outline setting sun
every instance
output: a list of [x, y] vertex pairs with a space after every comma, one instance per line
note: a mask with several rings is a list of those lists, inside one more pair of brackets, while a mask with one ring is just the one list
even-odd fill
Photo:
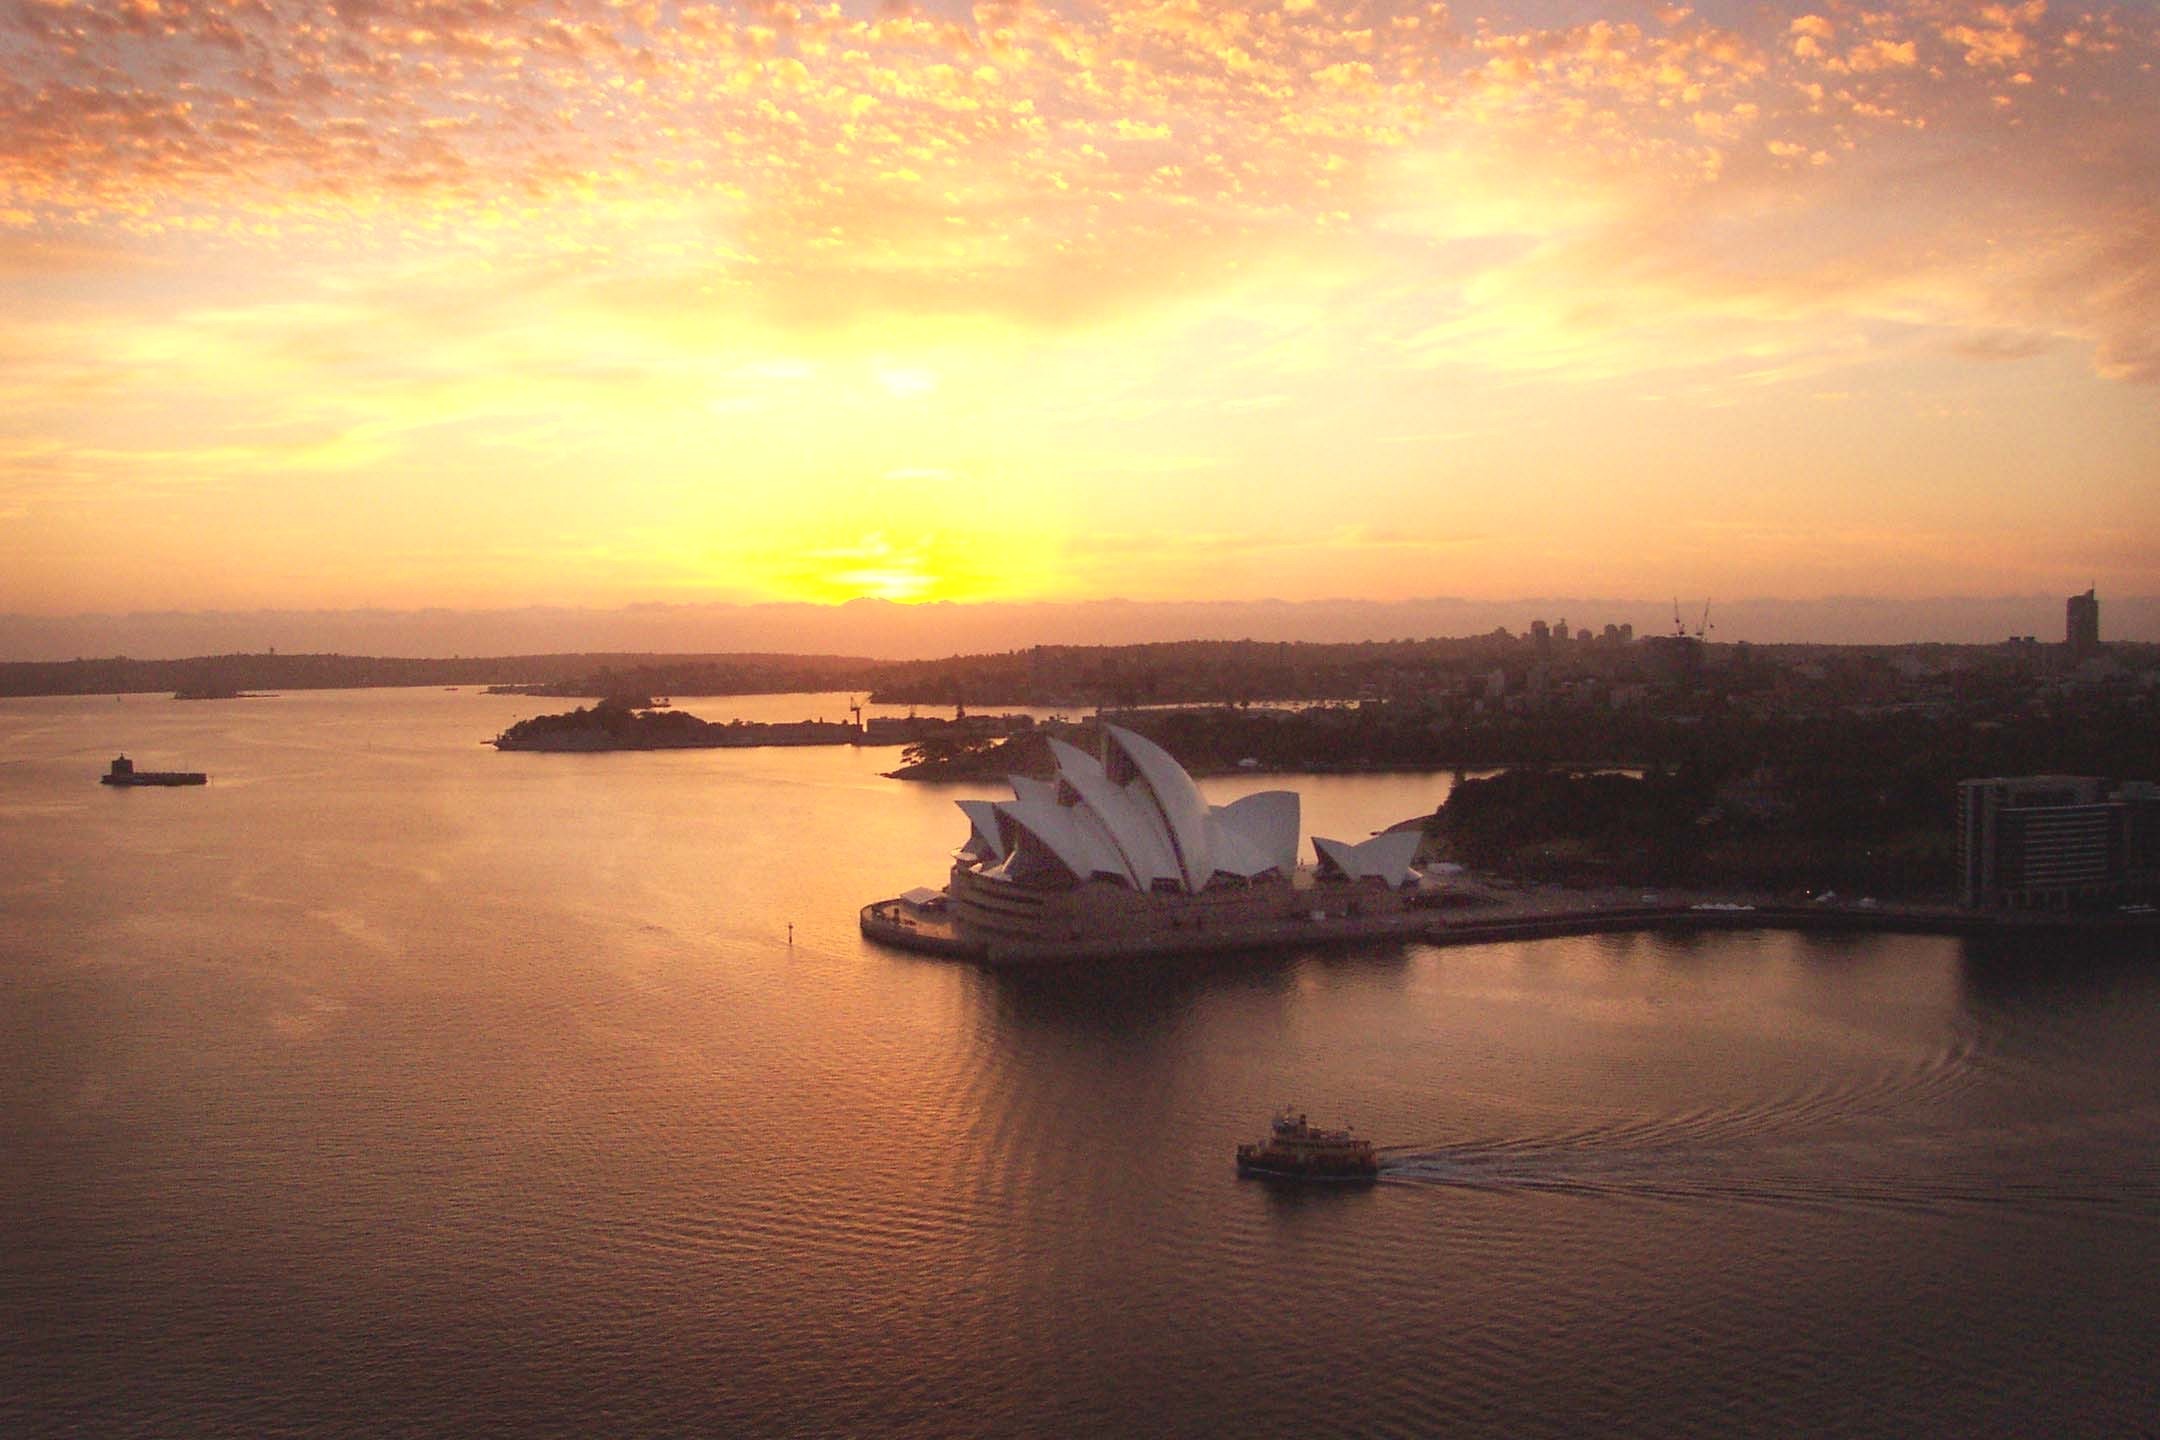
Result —
[[1697, 590], [1793, 597], [2153, 590], [2160, 519], [2160, 292], [2147, 259], [2160, 232], [2160, 34], [2146, 6], [1630, 7], [1595, 22], [1395, 3], [441, 6], [421, 0], [317, 9], [41, 0], [11, 12], [0, 112], [0, 609], [36, 613], [171, 607], [619, 604], [651, 599], [1311, 598]]

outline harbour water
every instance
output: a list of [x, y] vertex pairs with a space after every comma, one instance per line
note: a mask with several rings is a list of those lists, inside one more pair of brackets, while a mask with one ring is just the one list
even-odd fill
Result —
[[[838, 749], [500, 755], [479, 742], [553, 701], [387, 690], [181, 705], [151, 697], [0, 702], [0, 1433], [11, 1435], [1207, 1435], [2140, 1434], [2160, 1421], [2160, 960], [2150, 945], [1774, 934], [1591, 937], [1440, 950], [1418, 946], [1000, 974], [880, 951], [855, 933], [860, 903], [938, 879], [965, 826], [947, 790], [882, 780], [894, 751]], [[1238, 1181], [1230, 1157], [1285, 1099], [1391, 1147], [1382, 1184], [1322, 1192]], [[1438, 803], [1445, 776], [1208, 781], [1214, 799], [1282, 783], [1304, 791], [1309, 828], [1354, 839]], [[145, 767], [207, 770], [204, 789], [116, 792], [96, 777], [123, 749]], [[839, 718], [843, 698], [683, 702], [706, 718]]]

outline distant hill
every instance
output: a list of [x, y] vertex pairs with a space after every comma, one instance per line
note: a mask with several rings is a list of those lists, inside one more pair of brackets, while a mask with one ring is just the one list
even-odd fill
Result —
[[840, 656], [767, 654], [661, 655], [643, 654], [570, 654], [422, 659], [355, 655], [258, 653], [213, 655], [171, 660], [139, 660], [122, 657], [62, 661], [0, 663], [0, 696], [292, 690], [449, 685], [531, 685], [566, 695], [662, 694], [723, 695], [869, 688], [881, 670], [879, 662]]
[[[1660, 707], [1707, 712], [1731, 703], [1780, 711], [1854, 704], [1949, 704], [1990, 695], [2008, 705], [2063, 677], [2058, 646], [1747, 646], [1655, 636], [1632, 641], [1610, 636], [1566, 642], [1496, 632], [1452, 639], [1316, 643], [1207, 640], [1122, 645], [1050, 646], [898, 662], [829, 654], [588, 652], [439, 659], [338, 654], [239, 653], [166, 660], [122, 657], [0, 663], [0, 696], [182, 692], [223, 693], [408, 686], [508, 686], [561, 698], [672, 697], [847, 691], [880, 703], [941, 707], [1034, 706], [1061, 710], [1314, 701], [1401, 700], [1441, 706], [1609, 711], [1613, 704], [1642, 702], [1645, 687], [1661, 692]], [[2093, 682], [2151, 689], [2160, 646], [2110, 643]]]

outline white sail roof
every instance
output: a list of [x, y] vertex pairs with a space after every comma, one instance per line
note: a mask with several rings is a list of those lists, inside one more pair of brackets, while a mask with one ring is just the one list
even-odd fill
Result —
[[1355, 845], [1315, 836], [1313, 841], [1323, 875], [1349, 879], [1379, 878], [1391, 887], [1399, 887], [1412, 877], [1411, 863], [1422, 839], [1421, 833], [1415, 829], [1385, 832]]
[[1251, 842], [1270, 867], [1289, 873], [1296, 868], [1301, 819], [1300, 799], [1296, 791], [1272, 790], [1244, 796], [1227, 806], [1213, 808], [1213, 816], [1224, 829]]
[[1102, 870], [1126, 877], [1122, 861], [1113, 854], [1106, 856], [1094, 838], [1083, 833], [1072, 810], [1053, 803], [1018, 799], [998, 805], [999, 814], [1014, 825], [1016, 833], [1011, 848], [1016, 858], [1031, 846], [1045, 852], [1077, 880], [1085, 880]]
[[988, 860], [1002, 860], [1007, 853], [997, 822], [995, 802], [983, 800], [962, 800], [956, 802], [970, 820], [972, 828], [970, 839], [965, 848]]
[[1016, 798], [1024, 800], [1039, 800], [1054, 804], [1056, 797], [1056, 785], [1052, 782], [1039, 780], [1024, 776], [1013, 776], [1008, 778]]
[[1079, 796], [1079, 810], [1098, 821], [1126, 862], [1126, 868], [1136, 888], [1150, 889], [1157, 880], [1177, 880], [1179, 875], [1176, 859], [1159, 819], [1148, 814], [1127, 791], [1112, 782], [1099, 761], [1067, 743], [1053, 738], [1048, 742], [1059, 766], [1060, 780]]
[[1294, 791], [1263, 792], [1222, 807], [1209, 807], [1185, 770], [1157, 744], [1122, 727], [1105, 726], [1109, 766], [1060, 739], [1048, 740], [1059, 778], [1053, 783], [1013, 776], [1013, 801], [958, 801], [974, 829], [969, 848], [987, 860], [1015, 860], [999, 870], [1004, 877], [1042, 873], [1033, 862], [1044, 861], [1079, 882], [1100, 876], [1142, 890], [1169, 888], [1196, 894], [1221, 874], [1247, 879], [1295, 869], [1300, 804]]
[[1138, 802], [1151, 805], [1159, 830], [1168, 840], [1177, 871], [1188, 891], [1199, 891], [1215, 872], [1210, 832], [1210, 809], [1187, 772], [1169, 754], [1153, 742], [1124, 727], [1104, 725], [1112, 758], [1122, 760], [1137, 774], [1125, 786]]

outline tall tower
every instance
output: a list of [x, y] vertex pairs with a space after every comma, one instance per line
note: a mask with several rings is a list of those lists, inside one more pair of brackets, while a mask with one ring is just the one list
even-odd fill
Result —
[[2099, 653], [2099, 606], [2094, 589], [2090, 588], [2082, 595], [2073, 595], [2066, 600], [2066, 645], [2070, 664], [2075, 665]]

